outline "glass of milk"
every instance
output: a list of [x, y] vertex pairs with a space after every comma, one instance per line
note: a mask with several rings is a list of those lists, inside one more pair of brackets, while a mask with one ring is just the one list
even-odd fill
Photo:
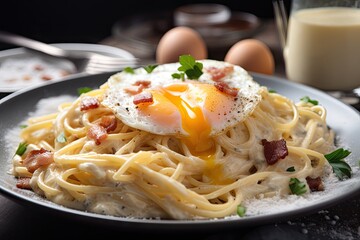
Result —
[[360, 0], [293, 0], [290, 13], [284, 55], [287, 78], [292, 81], [302, 83], [323, 90], [335, 91], [336, 90], [351, 90], [360, 86]]

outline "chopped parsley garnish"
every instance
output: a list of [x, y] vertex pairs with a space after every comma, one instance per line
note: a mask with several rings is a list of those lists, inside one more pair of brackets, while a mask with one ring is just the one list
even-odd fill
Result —
[[25, 152], [27, 148], [28, 144], [26, 142], [22, 142], [20, 143], [19, 143], [18, 147], [15, 153], [15, 155], [17, 155], [22, 156]]
[[181, 79], [183, 82], [185, 79], [185, 74], [183, 73], [175, 73], [171, 75], [173, 78], [177, 79]]
[[277, 93], [277, 91], [273, 89], [269, 89], [268, 92], [271, 93]]
[[151, 73], [158, 65], [150, 65], [143, 67], [146, 71], [147, 73]]
[[60, 143], [65, 143], [67, 140], [65, 136], [64, 132], [61, 133], [57, 136], [56, 141]]
[[246, 207], [242, 206], [243, 205], [238, 205], [237, 208], [237, 212], [238, 216], [243, 217], [245, 216], [246, 212]]
[[305, 193], [306, 193], [307, 190], [306, 183], [301, 182], [299, 179], [295, 178], [290, 178], [289, 185], [290, 191], [291, 189], [292, 194], [301, 195]]
[[295, 172], [295, 170], [294, 166], [290, 167], [285, 170], [288, 172]]
[[127, 73], [134, 74], [135, 73], [133, 68], [131, 67], [126, 67], [122, 70]]
[[318, 101], [313, 99], [311, 99], [307, 96], [305, 96], [300, 99], [300, 100], [306, 103], [310, 103], [314, 105], [318, 105]]
[[19, 126], [21, 130], [22, 129], [23, 129], [27, 127], [28, 125], [23, 124]]
[[190, 55], [181, 55], [179, 58], [179, 63], [182, 65], [177, 70], [181, 72], [172, 74], [172, 77], [175, 78], [184, 80], [185, 75], [190, 79], [195, 80], [199, 79], [203, 72], [202, 73], [203, 64], [199, 62], [196, 62], [194, 58]]
[[79, 88], [77, 89], [78, 95], [82, 95], [81, 94], [89, 92], [93, 90], [92, 88], [88, 87], [81, 87], [83, 88]]
[[351, 152], [342, 148], [340, 148], [328, 154], [324, 155], [327, 160], [332, 167], [335, 174], [340, 180], [344, 180], [346, 178], [351, 178], [351, 167], [344, 161], [344, 157], [345, 158], [351, 154]]

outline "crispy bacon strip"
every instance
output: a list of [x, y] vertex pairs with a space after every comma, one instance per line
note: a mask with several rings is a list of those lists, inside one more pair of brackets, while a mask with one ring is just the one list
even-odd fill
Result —
[[125, 91], [126, 92], [133, 95], [141, 93], [143, 90], [144, 89], [149, 87], [151, 83], [151, 81], [145, 80], [141, 80], [137, 81], [131, 86], [124, 89]]
[[107, 133], [108, 133], [116, 129], [117, 125], [116, 117], [113, 115], [109, 116], [102, 116], [101, 118], [101, 122], [98, 124], [103, 127], [104, 127]]
[[218, 81], [219, 81], [226, 76], [234, 71], [234, 70], [233, 66], [227, 66], [223, 68], [210, 67], [206, 69], [210, 74], [212, 76], [212, 80], [217, 82]]
[[16, 185], [16, 187], [17, 187], [21, 189], [25, 189], [32, 190], [30, 183], [30, 179], [32, 178], [29, 177], [20, 177], [22, 178], [18, 178]]
[[307, 177], [306, 180], [309, 187], [311, 191], [322, 191], [324, 190], [324, 186], [320, 177], [315, 178]]
[[129, 86], [128, 88], [127, 86], [124, 90], [125, 92], [130, 94], [133, 95], [141, 93], [143, 89], [142, 88], [141, 86]]
[[264, 152], [265, 158], [268, 164], [271, 165], [275, 164], [278, 160], [283, 159], [288, 155], [288, 151], [287, 147], [286, 142], [284, 139], [272, 141], [267, 141], [266, 139], [262, 139], [262, 144], [264, 147]]
[[151, 93], [146, 91], [144, 92], [143, 92], [134, 96], [133, 103], [136, 105], [138, 105], [142, 103], [151, 103], [149, 104], [153, 103], [153, 97]]
[[96, 124], [89, 128], [88, 132], [87, 133], [87, 137], [94, 140], [96, 144], [96, 145], [100, 145], [107, 137], [107, 133], [106, 129], [102, 126]]
[[117, 121], [115, 116], [113, 115], [109, 115], [111, 116], [102, 116], [100, 122], [97, 124], [90, 127], [87, 133], [87, 137], [94, 140], [96, 144], [96, 145], [100, 145], [107, 137], [109, 132], [110, 132], [116, 129], [117, 125]]
[[90, 109], [94, 109], [99, 107], [100, 103], [98, 99], [94, 97], [86, 96], [87, 97], [83, 97], [80, 104], [80, 109], [81, 111], [85, 111]]
[[235, 97], [236, 97], [238, 93], [238, 89], [229, 87], [225, 82], [216, 82], [214, 85], [218, 90], [230, 96]]
[[151, 85], [151, 81], [147, 80], [139, 80], [135, 82], [134, 85], [137, 86], [144, 86], [142, 87], [147, 88]]
[[41, 150], [33, 150], [29, 152], [23, 162], [25, 166], [30, 173], [32, 173], [37, 169], [42, 166], [48, 165], [54, 161], [53, 158], [53, 153], [43, 148], [39, 149]]

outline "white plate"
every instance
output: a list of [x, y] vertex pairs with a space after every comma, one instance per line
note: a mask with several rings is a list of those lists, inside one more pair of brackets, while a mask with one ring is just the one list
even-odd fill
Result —
[[[322, 192], [313, 193], [315, 197], [307, 201], [293, 202], [290, 206], [280, 201], [268, 207], [269, 212], [252, 216], [206, 220], [197, 220], [193, 221], [179, 220], [139, 219], [108, 216], [85, 212], [63, 207], [36, 196], [33, 192], [16, 188], [16, 182], [14, 177], [8, 173], [11, 165], [11, 157], [14, 153], [14, 149], [10, 149], [5, 138], [7, 130], [18, 127], [21, 121], [26, 117], [28, 113], [34, 111], [37, 103], [40, 99], [67, 94], [77, 96], [77, 88], [84, 87], [100, 87], [112, 73], [77, 77], [24, 90], [18, 91], [0, 100], [0, 111], [2, 115], [0, 130], [1, 134], [0, 139], [0, 192], [23, 203], [51, 210], [87, 221], [91, 221], [97, 224], [114, 225], [118, 230], [122, 227], [135, 230], [144, 229], [156, 231], [170, 229], [177, 229], [193, 231], [198, 230], [203, 230], [207, 231], [258, 225], [272, 222], [285, 221], [301, 215], [309, 214], [339, 203], [356, 194], [360, 189], [359, 161], [360, 157], [359, 139], [360, 133], [360, 117], [359, 112], [327, 94], [318, 90], [282, 79], [252, 73], [256, 81], [296, 101], [305, 96], [315, 99], [328, 110], [328, 125], [334, 130], [341, 140], [340, 145], [353, 151], [348, 161], [353, 170], [353, 177], [347, 181], [337, 182], [335, 186]], [[349, 209], [353, 206], [343, 206]]]
[[[47, 81], [57, 81], [76, 76], [87, 75], [84, 73], [75, 73], [75, 68], [71, 62], [33, 53], [23, 48], [16, 48], [7, 50], [0, 51], [0, 93], [10, 93], [26, 87], [32, 86]], [[68, 43], [60, 43], [56, 44], [50, 44], [63, 49], [75, 51], [89, 51], [111, 56], [121, 57], [125, 59], [134, 59], [134, 56], [129, 52], [122, 49], [110, 46], [98, 44]]]

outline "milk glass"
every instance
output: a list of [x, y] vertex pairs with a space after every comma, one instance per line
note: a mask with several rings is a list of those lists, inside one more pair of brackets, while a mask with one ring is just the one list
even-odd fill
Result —
[[324, 90], [350, 90], [360, 86], [360, 0], [293, 0], [289, 17], [286, 45], [284, 49], [284, 57], [285, 61], [287, 78], [292, 81], [301, 83], [315, 87]]

